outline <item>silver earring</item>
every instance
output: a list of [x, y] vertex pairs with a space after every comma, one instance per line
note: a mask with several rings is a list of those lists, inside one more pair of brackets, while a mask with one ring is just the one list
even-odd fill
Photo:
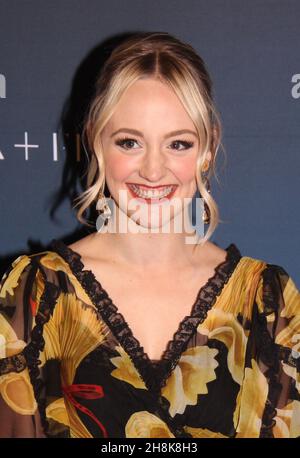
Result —
[[96, 207], [99, 213], [99, 215], [96, 222], [97, 231], [100, 232], [105, 225], [106, 227], [112, 214], [111, 210], [108, 205], [106, 198], [102, 192], [103, 191], [100, 191], [99, 196]]

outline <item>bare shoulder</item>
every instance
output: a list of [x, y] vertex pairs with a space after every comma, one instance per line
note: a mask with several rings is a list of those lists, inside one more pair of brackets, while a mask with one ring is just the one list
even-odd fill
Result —
[[[93, 258], [95, 257], [103, 251], [101, 245], [101, 250], [99, 250], [103, 238], [102, 236], [97, 238], [97, 244], [95, 244], [95, 234], [93, 233], [88, 235], [69, 245], [68, 246], [68, 247], [82, 256], [82, 257], [87, 258]], [[104, 243], [103, 246], [105, 245]]]
[[218, 246], [212, 242], [207, 241], [209, 245], [208, 245], [211, 252], [211, 255], [216, 257], [216, 258], [221, 260], [226, 258], [227, 254], [227, 251], [224, 249]]

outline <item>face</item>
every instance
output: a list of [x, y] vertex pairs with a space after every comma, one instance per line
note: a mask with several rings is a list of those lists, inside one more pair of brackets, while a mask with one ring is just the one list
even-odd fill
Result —
[[[200, 147], [197, 132], [191, 119], [174, 91], [164, 83], [153, 79], [142, 79], [134, 83], [121, 97], [112, 116], [102, 132], [101, 139], [103, 147], [105, 168], [105, 177], [108, 188], [117, 206], [139, 225], [145, 227], [160, 227], [173, 218], [182, 207], [174, 206], [172, 202], [192, 198], [197, 189], [197, 185], [195, 176], [198, 153]], [[136, 204], [130, 209], [129, 201]]]

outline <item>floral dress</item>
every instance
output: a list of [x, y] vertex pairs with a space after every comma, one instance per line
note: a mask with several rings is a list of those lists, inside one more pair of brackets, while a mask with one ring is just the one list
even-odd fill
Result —
[[127, 322], [91, 270], [85, 270], [80, 255], [59, 240], [53, 239], [49, 250], [29, 255], [23, 254], [13, 261], [3, 276], [0, 285], [0, 437], [147, 438], [189, 438], [300, 437], [300, 294], [295, 284], [283, 267], [242, 255], [233, 242], [226, 249], [226, 259], [216, 267], [214, 275], [200, 288], [190, 313], [182, 319], [160, 360], [150, 360], [140, 343], [134, 336]]

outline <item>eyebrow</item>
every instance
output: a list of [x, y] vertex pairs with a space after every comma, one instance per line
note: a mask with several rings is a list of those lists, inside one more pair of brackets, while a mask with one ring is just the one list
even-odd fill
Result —
[[[197, 138], [198, 138], [198, 135], [194, 131], [187, 129], [183, 129], [181, 130], [177, 130], [170, 132], [162, 137], [165, 139], [177, 135], [186, 134], [184, 133], [189, 133], [193, 135]], [[112, 137], [121, 132], [123, 132], [136, 135], [142, 137], [143, 137], [143, 133], [135, 129], [123, 128], [121, 128], [111, 134], [111, 138]]]

